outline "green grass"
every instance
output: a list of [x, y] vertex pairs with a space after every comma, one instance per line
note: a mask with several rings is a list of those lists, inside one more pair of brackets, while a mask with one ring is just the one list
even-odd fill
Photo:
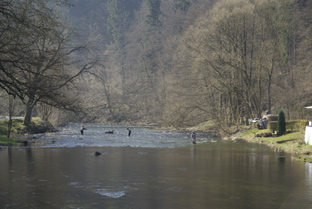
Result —
[[[302, 132], [292, 132], [281, 136], [275, 137], [262, 137], [261, 139], [265, 141], [274, 142], [279, 141], [290, 140], [297, 141], [298, 143], [302, 142], [303, 144], [304, 138], [304, 133]], [[246, 131], [241, 135], [241, 137], [250, 136], [254, 136], [257, 134], [266, 133], [270, 133], [270, 130], [266, 129], [250, 129]]]
[[16, 138], [7, 138], [7, 136], [5, 135], [0, 135], [0, 146], [11, 146], [18, 145], [20, 142], [20, 140]]
[[[16, 132], [18, 130], [22, 130], [26, 128], [23, 124], [23, 120], [21, 119], [14, 119], [13, 122], [12, 127], [12, 131]], [[3, 119], [5, 120], [0, 120], [0, 134], [2, 134], [6, 135], [7, 133], [8, 124], [9, 120], [7, 119]]]
[[303, 143], [304, 141], [304, 133], [300, 132], [291, 132], [293, 133], [288, 133], [284, 135], [276, 137], [267, 137], [262, 139], [267, 140], [271, 142], [283, 141], [290, 140], [300, 143]]
[[276, 137], [255, 137], [256, 134], [264, 133], [268, 133], [271, 132], [267, 129], [260, 130], [258, 129], [247, 129], [240, 137], [244, 139], [245, 139], [250, 142], [254, 142], [268, 145], [277, 151], [284, 151], [293, 154], [298, 157], [296, 158], [299, 160], [305, 162], [312, 162], [312, 145], [308, 145], [304, 143], [304, 139], [305, 135], [304, 132], [300, 131], [288, 133], [284, 135]]
[[6, 126], [3, 122], [2, 123], [0, 119], [0, 135], [6, 135], [7, 131], [7, 124]]
[[200, 126], [207, 127], [216, 125], [213, 123], [215, 122], [209, 121], [205, 121], [207, 122], [204, 122], [198, 125]]
[[[23, 134], [30, 133], [42, 133], [46, 131], [47, 127], [43, 121], [39, 118], [32, 118], [32, 124], [28, 127], [24, 126], [23, 124], [23, 120], [21, 119], [14, 119], [13, 121], [11, 133]], [[19, 143], [19, 139], [13, 138], [7, 138], [8, 124], [8, 120], [6, 119], [4, 120], [0, 120], [0, 145], [5, 146], [17, 145]]]
[[240, 136], [242, 137], [252, 135], [256, 135], [254, 134], [259, 133], [259, 130], [257, 129], [250, 129], [246, 131]]
[[[4, 120], [0, 120], [0, 145], [3, 146], [11, 146], [18, 145], [19, 143], [19, 139], [15, 138], [7, 138], [8, 124], [8, 120], [6, 119]], [[22, 129], [23, 127], [22, 123], [23, 121], [19, 119], [15, 120], [13, 120], [12, 131], [12, 132], [16, 132], [18, 128], [19, 129]]]

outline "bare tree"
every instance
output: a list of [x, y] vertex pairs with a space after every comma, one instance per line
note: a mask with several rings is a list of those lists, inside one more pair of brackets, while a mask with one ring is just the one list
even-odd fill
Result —
[[[4, 39], [0, 56], [0, 68], [1, 77], [0, 86], [10, 94], [19, 96], [25, 102], [26, 106], [24, 124], [27, 125], [31, 122], [32, 110], [39, 101], [54, 106], [61, 106], [70, 110], [70, 103], [62, 95], [72, 82], [85, 71], [93, 67], [96, 62], [89, 62], [86, 58], [87, 46], [80, 44], [74, 43], [75, 34], [73, 30], [64, 25], [53, 6], [58, 6], [52, 3], [66, 2], [64, 1], [52, 1], [30, 0], [28, 1], [17, 1], [13, 3], [9, 1], [3, 7], [3, 13], [10, 11], [4, 18], [8, 24], [6, 28], [3, 23], [3, 31], [2, 35]], [[9, 21], [14, 20], [14, 25]]]
[[14, 115], [15, 107], [14, 98], [11, 94], [9, 97], [9, 112], [8, 110], [9, 114], [8, 125], [7, 137], [10, 138], [12, 128], [13, 124], [13, 118], [12, 118]]
[[[194, 84], [184, 88], [184, 92], [193, 88], [192, 93], [197, 95], [197, 92], [206, 92], [206, 96], [194, 96], [195, 100], [202, 101], [200, 105], [195, 106], [210, 113], [210, 116], [224, 131], [233, 124], [237, 126], [243, 122], [247, 123], [248, 119], [253, 116], [260, 117], [265, 107], [271, 110], [271, 87], [274, 71], [281, 59], [280, 54], [281, 43], [280, 38], [280, 31], [283, 24], [282, 19], [277, 16], [283, 14], [277, 1], [263, 1], [262, 4], [256, 4], [246, 0], [241, 0], [229, 1], [225, 0], [216, 3], [209, 13], [198, 22], [197, 26], [191, 27], [187, 33], [183, 41], [185, 48], [179, 47], [180, 54], [190, 54], [187, 58], [183, 57], [181, 60], [189, 60], [183, 65], [189, 68], [183, 76], [188, 76], [188, 80], [197, 79], [199, 85]], [[187, 97], [191, 99], [192, 95]]]

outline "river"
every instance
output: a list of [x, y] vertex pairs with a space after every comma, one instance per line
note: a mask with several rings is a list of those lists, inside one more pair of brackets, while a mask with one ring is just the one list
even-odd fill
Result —
[[[38, 140], [54, 141], [54, 143], [44, 144], [39, 146], [2, 148], [0, 152], [0, 208], [62, 208], [66, 209], [73, 208], [89, 209], [94, 208], [117, 209], [121, 208], [132, 209], [191, 209], [263, 209], [267, 208], [276, 209], [312, 209], [312, 165], [298, 162], [291, 156], [274, 152], [263, 145], [239, 142], [221, 141], [202, 133], [197, 133], [197, 145], [192, 145], [189, 132], [185, 131], [178, 131], [156, 130], [146, 126], [131, 126], [131, 137], [127, 136], [126, 126], [111, 126], [99, 124], [84, 124], [87, 129], [81, 137], [79, 130], [81, 124], [70, 124], [61, 128], [59, 132], [42, 136]], [[106, 134], [104, 132], [114, 130], [114, 134]], [[95, 152], [102, 153], [95, 157]]]

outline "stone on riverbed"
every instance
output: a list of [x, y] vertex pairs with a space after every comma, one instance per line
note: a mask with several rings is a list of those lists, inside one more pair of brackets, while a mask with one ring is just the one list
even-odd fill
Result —
[[101, 153], [97, 151], [95, 152], [95, 156], [101, 155]]

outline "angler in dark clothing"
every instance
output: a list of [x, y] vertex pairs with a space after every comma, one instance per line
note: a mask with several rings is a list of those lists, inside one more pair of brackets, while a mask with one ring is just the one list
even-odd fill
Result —
[[128, 132], [128, 136], [129, 138], [131, 134], [131, 130], [128, 128], [127, 127]]
[[196, 144], [196, 133], [193, 131], [191, 134], [192, 143], [195, 144]]
[[86, 127], [85, 129], [83, 125], [80, 130], [82, 136], [84, 134], [84, 130], [86, 130]]

